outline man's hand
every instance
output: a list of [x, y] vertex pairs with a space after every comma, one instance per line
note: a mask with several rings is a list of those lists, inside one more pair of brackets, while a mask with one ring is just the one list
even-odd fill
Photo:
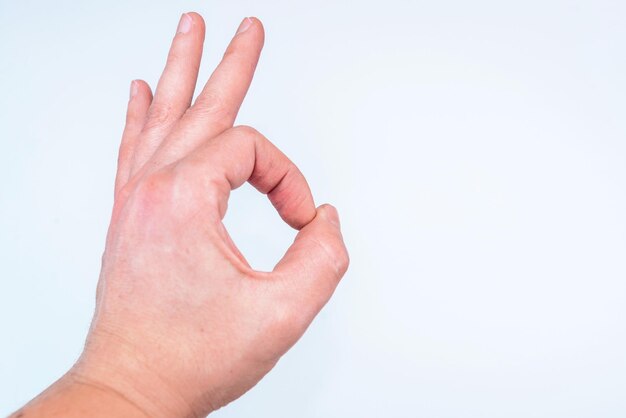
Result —
[[[144, 81], [132, 82], [127, 118], [119, 156], [114, 205], [98, 286], [96, 311], [82, 357], [68, 374], [20, 412], [24, 416], [61, 414], [72, 416], [141, 415], [175, 417], [203, 416], [242, 395], [262, 378], [301, 335], [331, 295], [348, 266], [348, 255], [344, 246], [335, 209], [327, 204], [316, 208], [305, 178], [294, 164], [259, 132], [244, 126], [232, 127], [250, 83], [264, 42], [263, 27], [258, 19], [244, 19], [221, 61], [192, 106], [192, 99], [200, 63], [205, 29], [202, 18], [194, 13], [183, 14], [154, 97]], [[233, 243], [222, 222], [231, 190], [248, 181], [268, 197], [286, 223], [299, 230], [296, 240], [271, 273], [254, 271]]]

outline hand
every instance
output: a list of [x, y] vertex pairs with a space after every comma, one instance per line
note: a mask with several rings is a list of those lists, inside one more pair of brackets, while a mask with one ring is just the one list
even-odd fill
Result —
[[[249, 127], [232, 125], [250, 83], [264, 42], [263, 26], [257, 19], [245, 19], [197, 100], [191, 105], [200, 62], [205, 29], [202, 18], [194, 13], [183, 14], [154, 97], [144, 81], [133, 81], [127, 119], [119, 156], [114, 206], [98, 285], [96, 311], [82, 356], [70, 372], [37, 401], [33, 402], [30, 409], [43, 411], [56, 392], [86, 391], [95, 399], [100, 392], [112, 400], [100, 403], [113, 412], [115, 404], [151, 416], [203, 416], [237, 398], [259, 381], [302, 334], [331, 295], [348, 266], [348, 256], [343, 243], [336, 210], [330, 205], [315, 207], [307, 182], [296, 166], [261, 134]], [[230, 239], [223, 223], [230, 191], [247, 181], [268, 197], [284, 221], [299, 231], [294, 243], [271, 273], [254, 271]]]

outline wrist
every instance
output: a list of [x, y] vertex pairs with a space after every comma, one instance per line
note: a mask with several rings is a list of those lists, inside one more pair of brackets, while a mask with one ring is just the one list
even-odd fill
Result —
[[166, 380], [162, 371], [163, 365], [148, 361], [144, 358], [126, 341], [114, 335], [97, 335], [91, 334], [81, 357], [69, 373], [76, 382], [106, 390], [133, 405], [147, 416], [156, 418], [165, 417], [194, 418], [201, 415], [194, 412], [187, 401], [181, 388]]
[[96, 418], [101, 417], [123, 416], [130, 418], [146, 418], [150, 416], [147, 412], [120, 393], [107, 386], [103, 386], [93, 382], [84, 381], [76, 376], [70, 371], [21, 409], [10, 417], [60, 417], [67, 418], [88, 416]]

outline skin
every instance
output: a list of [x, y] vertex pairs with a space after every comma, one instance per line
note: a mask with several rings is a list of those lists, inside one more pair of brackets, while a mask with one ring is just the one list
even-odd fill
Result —
[[[350, 262], [342, 239], [337, 211], [328, 204], [316, 208], [307, 182], [296, 166], [267, 139], [251, 127], [232, 125], [250, 84], [265, 39], [261, 22], [253, 17], [244, 19], [219, 64], [193, 105], [192, 98], [196, 84], [206, 28], [200, 14], [186, 13], [182, 17], [154, 96], [147, 83], [137, 80], [132, 83], [126, 123], [119, 152], [114, 203], [97, 291], [95, 313], [81, 358], [65, 375], [13, 416], [55, 416], [202, 417], [238, 398], [257, 383], [301, 336], [332, 294]], [[284, 221], [299, 231], [294, 242], [272, 272], [254, 271], [233, 243], [222, 222], [231, 190], [248, 181], [268, 197]]]

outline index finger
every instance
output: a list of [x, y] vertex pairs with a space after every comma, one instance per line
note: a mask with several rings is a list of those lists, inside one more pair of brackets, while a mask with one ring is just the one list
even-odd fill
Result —
[[183, 167], [190, 167], [190, 178], [203, 182], [211, 201], [216, 203], [220, 219], [224, 217], [230, 192], [248, 181], [258, 190], [267, 195], [283, 220], [295, 229], [300, 229], [309, 223], [316, 215], [316, 210], [310, 189], [304, 176], [292, 161], [260, 133], [254, 129], [246, 126], [239, 126], [229, 130], [222, 135], [207, 143], [182, 161]]

